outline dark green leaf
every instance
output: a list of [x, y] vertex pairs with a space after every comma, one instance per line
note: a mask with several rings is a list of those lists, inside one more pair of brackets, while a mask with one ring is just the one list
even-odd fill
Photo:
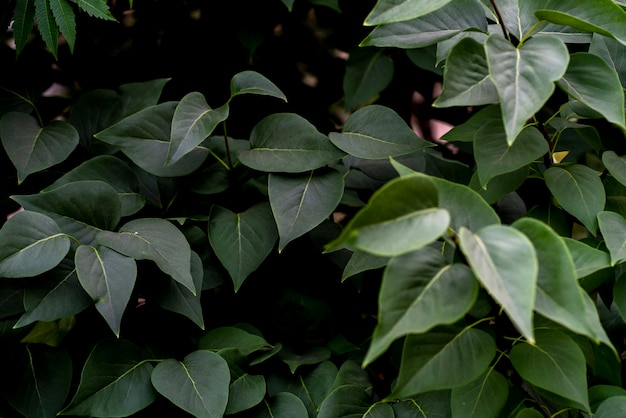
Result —
[[79, 6], [79, 8], [86, 12], [91, 16], [106, 20], [116, 20], [111, 14], [108, 7], [106, 0], [71, 0]]
[[257, 410], [253, 418], [273, 418], [278, 417], [301, 418], [310, 418], [306, 408], [301, 400], [295, 395], [289, 392], [280, 392], [270, 398], [269, 401], [264, 401], [262, 406]]
[[67, 41], [71, 52], [73, 52], [76, 38], [76, 26], [74, 12], [69, 0], [50, 0], [50, 6], [56, 23], [61, 33]]
[[[490, 179], [485, 188], [480, 183], [479, 176], [477, 170], [472, 176], [468, 186], [477, 193], [489, 204], [493, 204], [497, 202], [502, 198], [518, 189], [526, 180], [528, 177], [530, 170], [529, 166], [524, 166], [516, 170], [499, 175]], [[477, 228], [469, 228], [473, 230]]]
[[70, 123], [59, 121], [54, 121], [43, 129], [33, 117], [28, 114], [20, 112], [8, 112], [0, 120], [0, 138], [8, 156], [18, 172], [18, 183], [22, 183], [28, 175], [41, 171], [64, 161], [78, 144], [78, 133]]
[[352, 385], [345, 385], [336, 389], [325, 399], [320, 408], [318, 418], [354, 417], [373, 418], [394, 418], [394, 413], [390, 405], [385, 403], [374, 403], [369, 392], [367, 387]]
[[[264, 76], [254, 71], [243, 71], [236, 74], [231, 80], [230, 86], [231, 98], [243, 94], [249, 94], [264, 95], [278, 98], [287, 102], [287, 98], [278, 87]], [[288, 6], [291, 11], [291, 5], [288, 5]]]
[[151, 375], [151, 381], [157, 391], [179, 407], [198, 418], [218, 418], [223, 416], [228, 402], [228, 391], [230, 380], [228, 365], [222, 357], [215, 353], [205, 350], [200, 350], [191, 353], [185, 357], [183, 361], [179, 361], [172, 359], [165, 360], [157, 365]]
[[594, 416], [596, 418], [610, 418], [624, 416], [626, 413], [626, 396], [616, 396], [607, 399], [599, 405]]
[[13, 29], [16, 48], [16, 57], [18, 57], [27, 43], [32, 31], [35, 14], [35, 9], [34, 0], [18, 0], [16, 3], [13, 18]]
[[365, 271], [384, 267], [388, 262], [390, 258], [378, 256], [363, 251], [356, 250], [353, 253], [345, 267], [342, 276], [342, 281], [343, 281], [352, 276]]
[[347, 62], [343, 82], [343, 87], [345, 98], [345, 106], [346, 110], [351, 111], [359, 105], [369, 102], [388, 86], [393, 78], [394, 70], [394, 64], [390, 57], [386, 55], [384, 49], [360, 48], [351, 53]]
[[266, 387], [265, 378], [261, 375], [251, 375], [246, 373], [242, 376], [235, 379], [229, 386], [228, 401], [225, 414], [233, 414], [250, 409], [251, 408], [262, 402], [266, 393]]
[[509, 392], [509, 387], [507, 379], [501, 374], [493, 369], [489, 369], [487, 373], [466, 385], [452, 389], [451, 398], [452, 417], [457, 418], [497, 418], [502, 408], [505, 406]]
[[622, 274], [616, 280], [613, 289], [613, 293], [614, 303], [616, 308], [620, 314], [623, 319], [626, 318], [626, 275]]
[[59, 32], [50, 7], [50, 0], [35, 0], [35, 15], [37, 22], [37, 27], [43, 39], [50, 51], [57, 60], [58, 57], [58, 53], [57, 49]]
[[28, 344], [43, 344], [52, 347], [59, 347], [70, 330], [74, 327], [76, 320], [74, 317], [68, 317], [57, 320], [48, 322], [40, 321], [35, 324], [30, 331], [20, 342]]
[[378, 1], [365, 20], [365, 25], [376, 25], [394, 22], [398, 22], [408, 20], [429, 14], [441, 8], [452, 0], [378, 0]]
[[216, 351], [231, 348], [236, 348], [244, 355], [248, 355], [260, 350], [271, 348], [271, 346], [265, 339], [260, 336], [252, 334], [240, 328], [234, 327], [219, 327], [213, 329], [208, 332], [200, 339], [199, 346], [200, 349]]
[[614, 265], [623, 261], [626, 257], [626, 219], [621, 215], [614, 212], [602, 211], [597, 214], [600, 231], [602, 234], [611, 257], [611, 264]]

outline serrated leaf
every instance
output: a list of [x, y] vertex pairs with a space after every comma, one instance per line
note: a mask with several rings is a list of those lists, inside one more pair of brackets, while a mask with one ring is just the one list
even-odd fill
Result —
[[502, 307], [518, 330], [529, 340], [533, 341], [533, 310], [535, 298], [538, 269], [538, 263], [535, 249], [527, 237], [512, 227], [501, 225], [492, 225], [473, 233], [462, 227], [459, 234], [461, 250], [466, 257], [476, 276], [487, 290]]
[[8, 278], [13, 277], [27, 277], [36, 276], [53, 268], [61, 262], [70, 249], [70, 243], [69, 239], [52, 219], [45, 215], [29, 211], [22, 211], [7, 220], [0, 230], [0, 276]]
[[368, 102], [386, 88], [392, 80], [394, 72], [394, 63], [385, 53], [383, 49], [362, 48], [351, 53], [347, 62], [343, 82], [343, 89], [345, 97], [345, 106], [346, 110], [351, 111], [359, 105]]
[[17, 0], [15, 4], [15, 8], [13, 16], [13, 30], [16, 49], [16, 57], [18, 57], [27, 43], [32, 31], [35, 14], [35, 9], [34, 0]]
[[228, 392], [230, 377], [228, 366], [225, 360], [217, 354], [207, 350], [200, 350], [191, 353], [185, 357], [183, 361], [168, 359], [158, 364], [154, 369], [151, 376], [152, 383], [158, 392], [179, 407], [198, 418], [218, 418], [223, 416], [228, 402]]
[[386, 24], [378, 26], [360, 43], [365, 46], [411, 48], [419, 48], [431, 45], [451, 37], [466, 29], [475, 29], [487, 32], [487, 22], [481, 4], [475, 0], [456, 0], [445, 5], [437, 10], [422, 17], [401, 22]]
[[363, 363], [367, 365], [386, 351], [393, 341], [405, 335], [423, 333], [438, 325], [454, 323], [470, 310], [478, 295], [478, 284], [470, 269], [462, 264], [449, 264], [444, 261], [440, 249], [432, 247], [424, 248], [392, 259], [385, 270], [379, 296], [378, 323], [374, 331], [371, 342]]
[[18, 171], [18, 183], [22, 183], [28, 175], [38, 172], [53, 166], [65, 160], [78, 145], [78, 134], [71, 124], [61, 121], [55, 121], [42, 129], [36, 119], [28, 114], [20, 112], [9, 112], [0, 119], [0, 136], [5, 150], [11, 161]]
[[438, 208], [438, 193], [435, 183], [427, 177], [420, 174], [416, 174], [395, 179], [386, 184], [374, 193], [366, 206], [358, 212], [348, 224], [339, 237], [326, 246], [327, 250], [346, 245], [381, 256], [397, 256], [420, 248], [439, 238], [449, 226], [450, 216], [447, 210]]
[[558, 81], [558, 85], [572, 97], [604, 116], [605, 119], [621, 127], [626, 128], [624, 113], [624, 91], [617, 73], [601, 58], [593, 54], [580, 52], [571, 55], [569, 65], [564, 76]]
[[56, 23], [61, 33], [67, 41], [71, 52], [73, 52], [76, 38], [76, 26], [74, 13], [73, 9], [68, 0], [50, 0], [50, 6]]
[[344, 190], [344, 180], [342, 174], [334, 170], [324, 172], [314, 171], [305, 176], [290, 176], [274, 173], [270, 173], [268, 180], [268, 191], [270, 204], [278, 230], [280, 239], [279, 244], [279, 251], [283, 250], [288, 243], [308, 232], [328, 218], [337, 207], [341, 200]]
[[562, 208], [577, 218], [591, 233], [595, 235], [598, 227], [597, 214], [604, 209], [606, 197], [604, 187], [597, 173], [592, 169], [586, 166], [577, 164], [560, 167], [554, 166], [544, 172], [544, 176], [547, 186]]
[[235, 291], [237, 291], [249, 275], [257, 269], [274, 248], [278, 235], [269, 204], [262, 203], [256, 205], [241, 213], [236, 213], [217, 205], [213, 206], [209, 215], [208, 235], [210, 243], [217, 257], [229, 273], [233, 281]]
[[298, 115], [291, 113], [276, 113], [262, 119], [253, 129], [250, 135], [250, 150], [241, 152], [239, 158], [242, 164], [257, 170], [269, 172], [281, 172], [298, 173], [313, 170], [335, 162], [345, 155], [330, 142], [327, 136], [320, 133], [310, 122]]
[[[287, 102], [287, 98], [281, 90], [277, 86], [264, 76], [257, 72], [248, 70], [237, 73], [232, 78], [230, 84], [230, 91], [231, 95], [230, 99], [238, 95], [247, 94], [264, 95], [277, 98]], [[285, 3], [288, 7], [291, 11], [291, 5]]]
[[606, 211], [600, 211], [597, 216], [600, 230], [610, 254], [612, 266], [622, 262], [626, 257], [626, 219], [618, 213]]
[[90, 16], [106, 20], [110, 20], [114, 21], [115, 19], [112, 15], [107, 4], [106, 0], [70, 0], [79, 6], [79, 8], [89, 14]]
[[264, 401], [262, 406], [258, 408], [253, 418], [270, 418], [279, 417], [302, 418], [308, 418], [309, 416], [308, 412], [301, 399], [292, 393], [288, 392], [280, 392], [273, 396], [268, 400]]
[[521, 343], [513, 346], [510, 353], [511, 362], [521, 377], [536, 387], [549, 391], [569, 401], [569, 405], [586, 411], [590, 411], [587, 389], [586, 365], [584, 354], [575, 342], [565, 334], [555, 330], [537, 330], [535, 344]]
[[560, 79], [565, 73], [569, 60], [569, 53], [564, 43], [558, 39], [551, 37], [538, 37], [532, 38], [517, 48], [498, 34], [493, 34], [486, 41], [485, 48], [490, 75], [495, 85], [500, 99], [507, 142], [512, 144], [527, 122], [546, 102], [554, 90], [554, 82]]
[[61, 413], [61, 415], [114, 416], [129, 416], [143, 409], [152, 403], [156, 399], [157, 394], [151, 383], [151, 374], [154, 368], [149, 362], [143, 360], [138, 347], [126, 340], [109, 340], [97, 344], [90, 353], [82, 370], [78, 389], [70, 403]]
[[95, 306], [116, 336], [119, 337], [122, 316], [126, 308], [133, 290], [137, 274], [137, 268], [135, 260], [120, 254], [106, 247], [98, 248], [82, 245], [76, 250], [75, 257], [76, 271], [81, 285], [95, 302]]
[[477, 379], [464, 386], [453, 388], [451, 394], [451, 402], [452, 418], [497, 418], [500, 411], [506, 403], [509, 392], [508, 380], [500, 373], [490, 368], [487, 373], [481, 376]]
[[496, 347], [493, 338], [483, 331], [469, 327], [461, 330], [442, 329], [424, 334], [406, 336], [398, 379], [388, 399], [398, 399], [436, 390], [453, 388], [465, 385], [476, 379], [485, 372], [496, 353]]
[[35, 6], [35, 15], [38, 24], [37, 27], [44, 41], [56, 60], [58, 58], [58, 53], [57, 49], [59, 32], [50, 7], [50, 0], [34, 0]]
[[191, 249], [183, 233], [170, 222], [160, 218], [142, 218], [133, 220], [123, 225], [117, 233], [109, 231], [103, 231], [97, 235], [96, 239], [99, 244], [110, 248], [120, 253], [137, 260], [151, 260], [164, 272], [195, 294], [200, 289], [196, 289], [191, 274]]
[[448, 4], [451, 0], [378, 0], [378, 1], [365, 20], [364, 24], [369, 26], [403, 21], [426, 15], [435, 11]]
[[360, 109], [353, 113], [343, 126], [341, 133], [331, 132], [328, 137], [335, 146], [355, 157], [366, 159], [381, 159], [408, 154], [432, 146], [432, 144], [418, 137], [397, 113], [391, 109], [380, 105], [371, 105]]
[[171, 135], [168, 153], [165, 163], [167, 165], [174, 164], [184, 156], [191, 152], [207, 138], [209, 137], [218, 124], [226, 120], [229, 114], [229, 106], [227, 104], [215, 109], [211, 109], [201, 92], [191, 92], [184, 96], [176, 107], [173, 117], [171, 129]]
[[626, 54], [624, 53], [626, 50], [626, 46], [615, 40], [599, 34], [594, 34], [590, 45], [589, 46], [589, 52], [598, 56], [605, 60], [609, 66], [617, 72], [623, 86], [626, 85]]

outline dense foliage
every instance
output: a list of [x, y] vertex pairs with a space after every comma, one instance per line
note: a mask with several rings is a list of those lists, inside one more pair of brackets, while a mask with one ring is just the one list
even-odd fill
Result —
[[[0, 84], [0, 138], [4, 149], [1, 205], [8, 218], [0, 230], [0, 414], [4, 417], [94, 416], [301, 417], [450, 417], [454, 418], [617, 417], [626, 413], [621, 367], [626, 315], [626, 134], [624, 86], [626, 79], [626, 13], [622, 2], [611, 0], [380, 0], [376, 3], [318, 0], [141, 3], [132, 5], [96, 0], [14, 0], [1, 11], [6, 44], [2, 49], [3, 74]], [[442, 124], [452, 127], [440, 138]]]

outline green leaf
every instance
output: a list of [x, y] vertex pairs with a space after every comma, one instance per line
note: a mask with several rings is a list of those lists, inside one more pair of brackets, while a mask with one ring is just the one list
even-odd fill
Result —
[[107, 231], [103, 231], [97, 235], [96, 239], [99, 244], [110, 248], [120, 253], [137, 260], [151, 260], [164, 272], [195, 294], [200, 289], [196, 289], [191, 274], [191, 249], [182, 232], [171, 223], [161, 218], [143, 218], [133, 220], [122, 226], [118, 233]]
[[549, 151], [547, 142], [539, 130], [533, 127], [527, 127], [519, 133], [518, 140], [511, 144], [507, 143], [505, 134], [501, 122], [490, 122], [479, 129], [476, 135], [473, 146], [476, 160], [478, 176], [482, 187], [486, 187], [489, 181], [496, 176], [514, 171], [524, 167], [541, 157]]
[[70, 356], [66, 351], [58, 350], [51, 350], [35, 345], [27, 345], [19, 358], [18, 369], [15, 375], [5, 368], [3, 375], [5, 380], [10, 383], [6, 385], [4, 395], [12, 405], [16, 409], [25, 417], [33, 417], [50, 418], [55, 417], [62, 407], [69, 392], [72, 376], [72, 364]]
[[188, 290], [185, 286], [174, 280], [169, 280], [165, 288], [157, 297], [157, 302], [160, 307], [178, 313], [187, 317], [202, 329], [204, 329], [204, 322], [201, 301], [201, 292], [204, 273], [202, 261], [196, 252], [191, 252], [191, 273], [194, 283], [194, 288], [198, 290], [195, 295]]
[[345, 97], [345, 109], [351, 111], [359, 105], [366, 103], [374, 98], [389, 85], [393, 78], [394, 71], [395, 67], [393, 62], [383, 49], [365, 48], [359, 48], [351, 53], [347, 62], [343, 82], [343, 89]]
[[205, 350], [217, 351], [230, 348], [236, 348], [244, 355], [248, 355], [260, 350], [271, 348], [271, 345], [262, 337], [248, 332], [240, 328], [234, 327], [219, 327], [213, 329], [208, 332], [200, 339], [198, 347]]
[[432, 144], [418, 137], [397, 113], [391, 109], [380, 105], [371, 105], [360, 109], [351, 115], [342, 128], [342, 133], [331, 132], [328, 136], [334, 145], [353, 156], [366, 159], [385, 159], [390, 157], [408, 154], [432, 146]]
[[453, 418], [497, 418], [501, 410], [505, 405], [509, 394], [509, 387], [507, 379], [500, 373], [490, 368], [488, 372], [464, 386], [453, 388], [451, 394], [451, 406]]
[[449, 38], [467, 29], [476, 29], [487, 32], [487, 24], [483, 8], [477, 0], [456, 0], [445, 5], [437, 10], [422, 17], [401, 22], [386, 24], [378, 26], [360, 43], [365, 46], [408, 48], [419, 48], [431, 45]]
[[64, 161], [78, 145], [78, 134], [71, 124], [61, 121], [54, 121], [45, 128], [41, 128], [35, 118], [25, 113], [19, 112], [8, 112], [0, 120], [0, 135], [3, 146], [8, 156], [18, 172], [18, 183], [22, 183], [28, 175], [41, 171]]
[[[528, 178], [530, 170], [530, 166], [523, 166], [517, 170], [499, 175], [490, 179], [487, 185], [484, 188], [480, 183], [480, 179], [478, 175], [478, 171], [475, 171], [470, 180], [469, 187], [476, 192], [489, 204], [493, 204], [497, 202], [505, 196], [517, 190]], [[477, 228], [469, 228], [475, 230]]]
[[626, 187], [626, 162], [623, 157], [618, 156], [615, 152], [611, 150], [606, 150], [602, 155], [602, 161], [604, 165], [611, 175], [620, 183]]
[[124, 154], [140, 167], [151, 174], [162, 177], [174, 177], [187, 175], [198, 169], [210, 154], [206, 148], [198, 147], [187, 153], [174, 163], [166, 165], [170, 144], [170, 136], [172, 128], [172, 122], [177, 102], [166, 102], [155, 106], [151, 106], [129, 116], [101, 131], [93, 135], [98, 139], [108, 144], [120, 148]]
[[563, 239], [566, 244], [575, 264], [577, 278], [580, 279], [601, 270], [611, 266], [610, 255], [606, 252], [590, 246], [584, 243], [571, 238], [564, 237]]
[[242, 376], [235, 379], [229, 386], [228, 401], [225, 414], [233, 414], [250, 409], [251, 408], [262, 402], [266, 393], [266, 387], [265, 378], [261, 375], [251, 375], [246, 373]]
[[95, 248], [90, 246], [82, 245], [76, 250], [75, 257], [76, 271], [80, 282], [85, 290], [95, 302], [95, 306], [116, 336], [119, 337], [122, 316], [130, 299], [134, 287], [137, 274], [137, 268], [135, 260], [120, 254], [106, 247]]
[[55, 21], [68, 44], [71, 52], [73, 52], [76, 38], [76, 27], [74, 11], [68, 0], [50, 0], [50, 5]]
[[480, 330], [468, 327], [457, 333], [458, 330], [439, 329], [425, 334], [409, 335], [406, 339], [404, 346], [399, 374], [396, 385], [387, 399], [398, 399], [435, 390], [452, 388], [466, 385], [484, 374], [496, 353], [495, 342], [491, 336]]
[[441, 93], [432, 105], [436, 107], [467, 106], [473, 106], [496, 103], [499, 101], [498, 93], [489, 72], [484, 46], [471, 38], [464, 38], [453, 47], [448, 56], [444, 71], [444, 81]]
[[585, 335], [592, 339], [596, 337], [594, 329], [587, 321], [586, 316], [580, 314], [585, 313], [585, 304], [582, 294], [583, 290], [578, 286], [574, 262], [565, 243], [550, 227], [539, 221], [529, 218], [523, 218], [513, 223], [514, 227], [526, 235], [531, 241], [536, 251], [539, 269], [537, 283], [535, 304], [534, 308], [537, 312], [577, 333]]
[[262, 203], [254, 206], [241, 213], [236, 213], [217, 205], [212, 207], [209, 216], [208, 235], [210, 243], [217, 257], [229, 273], [233, 281], [235, 291], [237, 291], [249, 275], [256, 270], [272, 251], [277, 240], [278, 235], [269, 204]]
[[53, 268], [61, 262], [70, 249], [70, 240], [60, 229], [56, 223], [46, 215], [28, 211], [23, 211], [17, 213], [6, 221], [0, 230], [0, 276], [5, 278], [16, 277], [29, 277], [36, 276]]
[[466, 265], [446, 263], [439, 248], [431, 246], [391, 259], [385, 271], [379, 295], [378, 323], [372, 337], [371, 343], [363, 363], [367, 365], [384, 353], [395, 340], [405, 335], [423, 333], [438, 325], [451, 324], [462, 318], [472, 307], [478, 295], [478, 284], [470, 269]]
[[526, 408], [519, 410], [519, 411], [515, 416], [514, 418], [543, 418], [544, 416], [543, 414], [535, 409], [527, 408]]
[[558, 83], [560, 87], [575, 99], [601, 114], [610, 122], [614, 123], [621, 127], [626, 128], [624, 112], [624, 91], [617, 73], [601, 57], [588, 53], [576, 53], [571, 55], [569, 65], [565, 74]]
[[225, 360], [217, 354], [207, 350], [200, 350], [191, 353], [185, 357], [183, 361], [168, 359], [158, 364], [152, 373], [151, 380], [156, 390], [180, 408], [198, 418], [217, 418], [223, 416], [228, 402], [228, 391], [230, 379], [228, 366]]
[[[247, 94], [264, 95], [277, 98], [287, 102], [287, 99], [283, 92], [273, 83], [267, 78], [255, 71], [243, 71], [234, 75], [231, 80], [230, 85], [231, 99], [238, 95]], [[291, 11], [291, 5], [288, 5], [288, 6]]]
[[261, 171], [299, 173], [316, 169], [335, 162], [345, 155], [329, 141], [327, 136], [320, 133], [310, 122], [298, 115], [291, 113], [276, 113], [262, 119], [253, 129], [250, 135], [250, 150], [241, 152], [239, 156], [241, 163], [251, 168]]
[[379, 0], [366, 18], [364, 24], [369, 26], [408, 20], [429, 14], [448, 4], [451, 0]]
[[70, 330], [72, 329], [76, 322], [74, 317], [61, 318], [61, 319], [48, 322], [42, 321], [37, 322], [27, 335], [21, 339], [20, 343], [33, 344], [43, 344], [52, 347], [59, 347]]
[[611, 260], [611, 265], [615, 265], [623, 261], [626, 257], [626, 219], [618, 213], [606, 211], [601, 211], [597, 216], [600, 230], [610, 254]]
[[388, 262], [390, 258], [378, 256], [363, 251], [355, 250], [348, 261], [348, 262], [344, 268], [342, 276], [342, 282], [348, 278], [365, 271], [372, 270], [384, 267]]
[[626, 46], [611, 38], [597, 34], [594, 34], [589, 48], [589, 52], [603, 58], [611, 68], [615, 70], [618, 74], [622, 85], [626, 85], [626, 56], [624, 53]]
[[595, 235], [598, 227], [597, 214], [604, 209], [606, 197], [604, 188], [598, 174], [592, 169], [586, 166], [578, 164], [564, 166], [553, 166], [544, 172], [544, 176], [547, 186], [562, 208], [577, 218], [591, 233]]
[[617, 277], [617, 278], [613, 287], [613, 295], [615, 306], [620, 315], [622, 319], [626, 318], [626, 275], [622, 274]]
[[318, 418], [354, 417], [373, 418], [394, 418], [394, 413], [390, 405], [383, 403], [373, 403], [372, 399], [367, 387], [355, 385], [344, 385], [334, 390], [322, 403], [319, 411]]
[[342, 174], [334, 170], [330, 170], [325, 172], [313, 171], [306, 175], [290, 176], [274, 173], [270, 173], [268, 180], [268, 189], [270, 205], [277, 225], [280, 239], [279, 246], [281, 252], [289, 242], [305, 234], [328, 218], [337, 207], [341, 200], [344, 190], [344, 180]]
[[394, 179], [386, 184], [374, 193], [366, 206], [356, 214], [337, 239], [327, 245], [327, 249], [337, 248], [343, 245], [350, 245], [356, 248], [380, 256], [397, 256], [420, 248], [438, 239], [448, 228], [450, 220], [450, 214], [444, 209], [437, 209], [438, 193], [435, 183], [425, 176], [418, 174]]
[[269, 400], [264, 400], [261, 408], [257, 410], [253, 418], [272, 418], [279, 417], [302, 418], [309, 418], [309, 415], [306, 408], [301, 400], [295, 395], [289, 392], [280, 392], [273, 396]]
[[32, 31], [35, 14], [35, 6], [34, 4], [35, 0], [17, 0], [15, 6], [13, 17], [13, 30], [16, 49], [16, 57], [18, 57], [27, 43]]
[[299, 367], [305, 365], [313, 365], [321, 363], [329, 359], [332, 353], [327, 348], [321, 347], [313, 347], [303, 352], [299, 352], [297, 353], [286, 347], [285, 347], [279, 352], [279, 356], [282, 361], [289, 366], [291, 373], [294, 374]]
[[467, 121], [454, 127], [440, 138], [449, 142], [471, 142], [476, 139], [478, 130], [487, 123], [491, 123], [495, 121], [502, 123], [502, 114], [500, 106], [496, 105], [490, 105], [473, 114]]
[[473, 233], [463, 227], [459, 233], [460, 247], [477, 277], [486, 289], [502, 307], [516, 327], [529, 341], [533, 341], [533, 309], [535, 300], [538, 266], [536, 251], [528, 238], [520, 232], [511, 227], [502, 225], [492, 225]]
[[114, 21], [115, 19], [111, 14], [108, 6], [106, 0], [70, 0], [79, 6], [79, 8], [86, 12], [91, 16], [106, 20], [110, 20]]
[[538, 19], [545, 20], [561, 25], [567, 25], [579, 30], [590, 32], [596, 32], [606, 36], [614, 38], [624, 45], [626, 45], [626, 11], [615, 2], [611, 0], [598, 0], [591, 3], [586, 3], [582, 4], [575, 0], [549, 0], [547, 1], [539, 1], [538, 4], [542, 10], [537, 10], [535, 13]]
[[35, 0], [35, 16], [38, 24], [37, 27], [44, 41], [56, 60], [58, 57], [57, 45], [58, 47], [58, 28], [53, 16], [50, 6], [50, 0]]
[[143, 409], [152, 403], [156, 399], [157, 394], [151, 383], [151, 374], [154, 368], [149, 362], [143, 360], [139, 348], [129, 341], [123, 340], [109, 340], [97, 344], [90, 353], [82, 370], [79, 385], [76, 393], [68, 406], [62, 411], [60, 415], [75, 415], [120, 417], [131, 415]]
[[623, 416], [626, 414], [626, 396], [616, 396], [607, 399], [599, 405], [594, 416], [596, 418], [610, 418], [614, 417]]
[[199, 92], [191, 92], [184, 96], [178, 104], [174, 112], [171, 128], [171, 137], [167, 157], [165, 163], [167, 165], [175, 164], [184, 156], [195, 150], [205, 139], [209, 137], [218, 124], [226, 120], [229, 114], [229, 106], [226, 104], [216, 109], [211, 109], [207, 103], [203, 94]]
[[554, 82], [560, 79], [565, 73], [569, 59], [569, 54], [567, 48], [563, 42], [553, 37], [538, 37], [532, 38], [517, 48], [498, 34], [493, 34], [487, 40], [485, 46], [490, 75], [496, 87], [500, 99], [507, 142], [512, 144], [527, 122], [546, 102], [554, 90]]
[[511, 362], [519, 374], [532, 385], [555, 394], [569, 401], [569, 405], [586, 411], [590, 411], [587, 388], [586, 366], [584, 354], [575, 342], [565, 334], [552, 330], [536, 330], [536, 342], [532, 344], [523, 342], [512, 347], [510, 354]]

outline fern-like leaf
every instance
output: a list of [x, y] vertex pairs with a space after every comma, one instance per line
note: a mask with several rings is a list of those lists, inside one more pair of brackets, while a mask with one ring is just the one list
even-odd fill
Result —
[[50, 6], [57, 25], [60, 31], [67, 41], [71, 51], [73, 52], [76, 36], [76, 27], [74, 11], [71, 4], [66, 0], [50, 0]]
[[99, 18], [106, 20], [115, 20], [115, 19], [110, 12], [109, 8], [105, 0], [71, 0], [77, 4], [80, 9], [84, 11], [91, 16]]
[[55, 58], [58, 59], [57, 53], [58, 39], [58, 28], [53, 16], [50, 6], [50, 0], [35, 0], [35, 16], [37, 20], [39, 32], [41, 33], [43, 39]]
[[16, 48], [16, 54], [18, 57], [25, 46], [32, 31], [34, 17], [35, 13], [34, 0], [17, 0], [13, 17], [13, 29]]

